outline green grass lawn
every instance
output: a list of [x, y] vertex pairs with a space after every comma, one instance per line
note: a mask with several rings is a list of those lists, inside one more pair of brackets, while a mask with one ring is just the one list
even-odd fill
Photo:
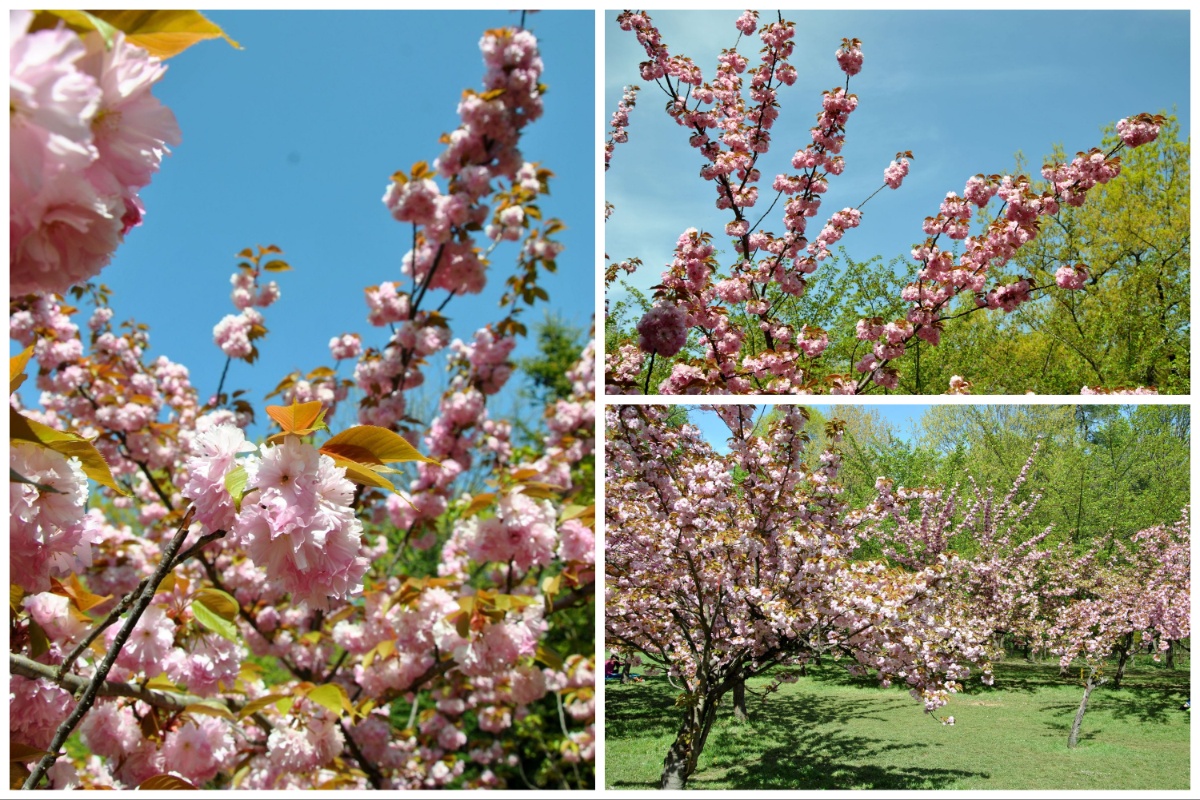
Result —
[[[1190, 713], [1179, 708], [1188, 697], [1189, 677], [1186, 661], [1175, 672], [1142, 660], [1128, 669], [1120, 691], [1103, 686], [1092, 693], [1077, 750], [1066, 748], [1070, 726], [1082, 695], [1077, 673], [1060, 679], [1056, 662], [1034, 664], [1017, 659], [997, 665], [995, 687], [988, 688], [974, 680], [937, 715], [955, 717], [955, 726], [941, 725], [902, 689], [881, 689], [872, 682], [851, 678], [833, 664], [810, 668], [809, 676], [782, 688], [765, 702], [752, 694], [748, 696], [749, 723], [735, 722], [726, 697], [689, 789], [843, 789], [876, 790], [958, 789], [1025, 789], [1185, 790], [1190, 788]], [[644, 684], [605, 684], [605, 785], [611, 789], [656, 789], [664, 757], [678, 727], [677, 692], [662, 678], [650, 678]], [[758, 678], [749, 683], [751, 692], [768, 682]]]

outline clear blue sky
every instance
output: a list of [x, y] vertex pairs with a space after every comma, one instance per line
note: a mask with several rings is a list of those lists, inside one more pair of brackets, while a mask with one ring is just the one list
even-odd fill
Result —
[[[1099, 145], [1103, 126], [1140, 112], [1177, 111], [1185, 138], [1190, 133], [1189, 18], [1187, 11], [789, 11], [783, 16], [797, 23], [795, 64], [800, 74], [795, 86], [782, 89], [771, 154], [761, 163], [760, 212], [770, 203], [773, 175], [790, 170], [790, 155], [808, 143], [823, 91], [845, 83], [833, 55], [845, 36], [863, 40], [864, 67], [849, 85], [860, 101], [847, 126], [844, 175], [831, 177], [821, 211], [809, 226], [814, 236], [833, 211], [860, 203], [882, 184], [883, 171], [899, 150], [914, 152], [910, 175], [898, 191], [884, 190], [863, 208], [863, 223], [842, 240], [852, 258], [907, 256], [913, 243], [923, 240], [922, 221], [934, 214], [948, 190], [962, 193], [966, 179], [975, 173], [1011, 172], [1018, 150], [1031, 159], [1034, 176], [1057, 142], [1070, 154]], [[658, 283], [679, 235], [690, 226], [712, 231], [717, 249], [732, 253], [722, 229], [731, 216], [714, 208], [716, 193], [698, 174], [703, 159], [687, 144], [687, 134], [663, 112], [667, 98], [656, 84], [641, 81], [637, 65], [646, 58], [633, 33], [619, 30], [613, 12], [606, 14], [605, 109], [611, 115], [627, 83], [643, 87], [629, 124], [629, 143], [618, 145], [605, 181], [605, 198], [617, 207], [605, 227], [605, 252], [615, 260], [638, 256], [645, 264], [631, 281], [642, 290]], [[690, 56], [710, 80], [720, 50], [735, 45], [737, 11], [672, 11], [651, 13], [671, 53]], [[781, 210], [778, 206], [762, 227], [781, 233]], [[753, 68], [761, 41], [740, 46]]]
[[[331, 363], [328, 340], [347, 331], [362, 332], [365, 345], [383, 346], [387, 331], [367, 324], [363, 288], [401, 278], [400, 261], [410, 245], [411, 227], [394, 221], [381, 201], [392, 173], [440, 154], [439, 136], [457, 127], [456, 107], [464, 88], [479, 88], [484, 70], [477, 43], [486, 29], [519, 24], [520, 12], [491, 10], [464, 12], [205, 12], [245, 48], [239, 51], [219, 40], [201, 43], [173, 59], [154, 93], [175, 112], [184, 138], [143, 193], [146, 223], [133, 231], [99, 279], [114, 290], [115, 321], [134, 317], [150, 325], [152, 356], [163, 354], [188, 366], [202, 401], [216, 389], [225, 356], [212, 342], [212, 327], [232, 308], [229, 280], [242, 247], [277, 243], [295, 270], [277, 275], [283, 298], [265, 311], [269, 336], [258, 343], [261, 359], [253, 368], [235, 361], [225, 388], [247, 388], [263, 430], [262, 398], [289, 371]], [[549, 307], [586, 333], [594, 312], [595, 159], [589, 155], [594, 137], [594, 12], [549, 12], [528, 15], [526, 24], [539, 38], [548, 89], [544, 116], [527, 130], [522, 153], [557, 173], [540, 205], [545, 217], [557, 216], [567, 224], [558, 274], [543, 281], [551, 301], [524, 313], [530, 329]], [[477, 328], [500, 317], [496, 304], [512, 262], [497, 249], [484, 296], [456, 298], [446, 308], [456, 335], [468, 340]], [[442, 383], [440, 366], [429, 369], [428, 384]]]
[[[883, 404], [878, 403], [869, 405], [898, 438], [911, 442], [918, 422], [927, 409], [932, 407], [928, 404]], [[719, 453], [724, 454], [728, 452], [727, 440], [730, 434], [728, 427], [715, 412], [693, 407], [689, 408], [689, 419], [692, 424], [699, 428], [705, 439]], [[839, 405], [819, 404], [806, 404], [807, 408], [816, 410], [826, 417], [836, 417]], [[770, 410], [773, 406], [760, 404], [757, 408], [755, 419]]]

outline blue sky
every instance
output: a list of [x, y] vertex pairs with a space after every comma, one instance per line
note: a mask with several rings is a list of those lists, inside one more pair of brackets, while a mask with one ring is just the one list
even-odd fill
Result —
[[[898, 151], [913, 150], [912, 170], [899, 191], [884, 190], [863, 208], [863, 224], [841, 240], [852, 258], [907, 256], [913, 244], [924, 239], [922, 221], [935, 213], [948, 190], [962, 193], [966, 179], [975, 173], [1011, 172], [1018, 150], [1029, 158], [1034, 176], [1057, 142], [1070, 154], [1099, 145], [1103, 126], [1139, 112], [1175, 111], [1182, 122], [1182, 136], [1189, 136], [1189, 20], [1187, 11], [836, 11], [784, 11], [784, 16], [797, 23], [795, 64], [800, 79], [781, 93], [772, 151], [761, 161], [760, 211], [769, 205], [771, 177], [790, 168], [790, 155], [809, 142], [822, 91], [845, 83], [833, 55], [845, 36], [863, 40], [864, 67], [849, 83], [860, 101], [847, 126], [844, 175], [831, 177], [821, 211], [811, 224], [814, 235], [833, 211], [860, 203], [882, 184], [883, 171]], [[646, 57], [634, 34], [619, 30], [613, 12], [606, 14], [605, 110], [611, 115], [626, 83], [642, 86], [629, 126], [629, 143], [618, 145], [605, 181], [605, 196], [617, 208], [605, 227], [605, 252], [615, 260], [638, 256], [645, 264], [630, 282], [644, 290], [658, 282], [679, 235], [690, 226], [713, 232], [717, 250], [732, 253], [723, 229], [731, 215], [716, 210], [713, 185], [698, 176], [702, 160], [687, 143], [687, 133], [662, 112], [667, 99], [657, 85], [639, 80], [638, 65]], [[741, 12], [651, 12], [671, 53], [690, 56], [708, 80], [714, 75], [717, 55], [738, 39], [733, 23]], [[738, 48], [754, 64], [760, 44], [756, 38]], [[780, 232], [781, 209], [777, 207], [762, 227]]]
[[[870, 408], [879, 414], [885, 424], [890, 426], [892, 431], [898, 438], [911, 442], [918, 422], [926, 410], [930, 408], [930, 404], [871, 404]], [[692, 424], [699, 428], [706, 441], [719, 453], [724, 454], [728, 452], [727, 440], [729, 436], [729, 428], [715, 412], [693, 407], [689, 408], [689, 419]], [[816, 410], [826, 417], [837, 417], [838, 405], [818, 404], [806, 404], [807, 408]], [[756, 412], [756, 420], [773, 406], [767, 405], [759, 405]]]
[[[365, 344], [384, 345], [386, 331], [367, 324], [363, 287], [401, 278], [400, 261], [410, 246], [411, 227], [392, 220], [381, 200], [393, 172], [439, 155], [438, 136], [457, 127], [456, 106], [464, 88], [479, 88], [484, 70], [478, 44], [484, 30], [518, 24], [520, 13], [492, 10], [467, 12], [205, 12], [245, 49], [237, 50], [219, 40], [204, 42], [168, 61], [169, 70], [154, 92], [176, 115], [184, 138], [142, 195], [147, 211], [145, 225], [131, 232], [99, 279], [113, 289], [114, 322], [133, 317], [150, 325], [152, 356], [162, 354], [188, 366], [202, 400], [216, 390], [225, 356], [212, 342], [212, 326], [234, 310], [229, 299], [237, 251], [256, 244], [277, 244], [295, 269], [277, 276], [283, 298], [265, 311], [269, 336], [257, 344], [262, 357], [254, 367], [234, 362], [225, 389], [247, 388], [263, 431], [263, 398], [286, 373], [332, 363], [327, 341], [345, 332], [362, 332]], [[556, 172], [541, 210], [566, 222], [558, 273], [543, 282], [551, 301], [524, 313], [530, 329], [549, 307], [586, 333], [594, 312], [595, 159], [581, 157], [594, 137], [594, 17], [591, 11], [529, 14], [526, 25], [539, 37], [547, 86], [544, 116], [527, 130], [523, 155]], [[484, 295], [455, 299], [446, 307], [455, 335], [468, 340], [478, 327], [501, 316], [496, 305], [511, 261], [497, 249]], [[429, 368], [427, 385], [441, 386], [441, 368]]]

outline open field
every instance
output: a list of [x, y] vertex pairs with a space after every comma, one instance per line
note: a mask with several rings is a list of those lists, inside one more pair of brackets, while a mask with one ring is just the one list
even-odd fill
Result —
[[[954, 716], [956, 725], [940, 725], [901, 689], [880, 689], [876, 684], [847, 676], [841, 668], [828, 664], [809, 669], [809, 676], [782, 688], [765, 702], [749, 694], [750, 723], [738, 724], [727, 705], [721, 708], [689, 789], [847, 789], [880, 790], [943, 789], [1090, 789], [1185, 790], [1189, 788], [1190, 712], [1180, 708], [1189, 695], [1189, 674], [1185, 659], [1174, 672], [1143, 658], [1130, 667], [1119, 691], [1104, 685], [1092, 694], [1077, 750], [1066, 748], [1068, 732], [1082, 695], [1078, 672], [1060, 679], [1056, 662], [1032, 663], [1015, 658], [997, 665], [995, 687], [985, 687], [973, 679], [937, 716]], [[656, 789], [663, 759], [677, 729], [676, 691], [662, 677], [624, 686], [610, 680], [606, 685], [605, 787], [613, 789]], [[768, 680], [751, 680], [751, 692]]]

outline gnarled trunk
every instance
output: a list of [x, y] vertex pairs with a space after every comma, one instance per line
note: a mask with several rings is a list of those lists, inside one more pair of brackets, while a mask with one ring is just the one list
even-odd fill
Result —
[[681, 790], [685, 788], [688, 780], [695, 770], [698, 760], [714, 721], [720, 694], [710, 693], [701, 696], [697, 702], [686, 709], [679, 731], [666, 756], [660, 782], [660, 788], [666, 790]]

